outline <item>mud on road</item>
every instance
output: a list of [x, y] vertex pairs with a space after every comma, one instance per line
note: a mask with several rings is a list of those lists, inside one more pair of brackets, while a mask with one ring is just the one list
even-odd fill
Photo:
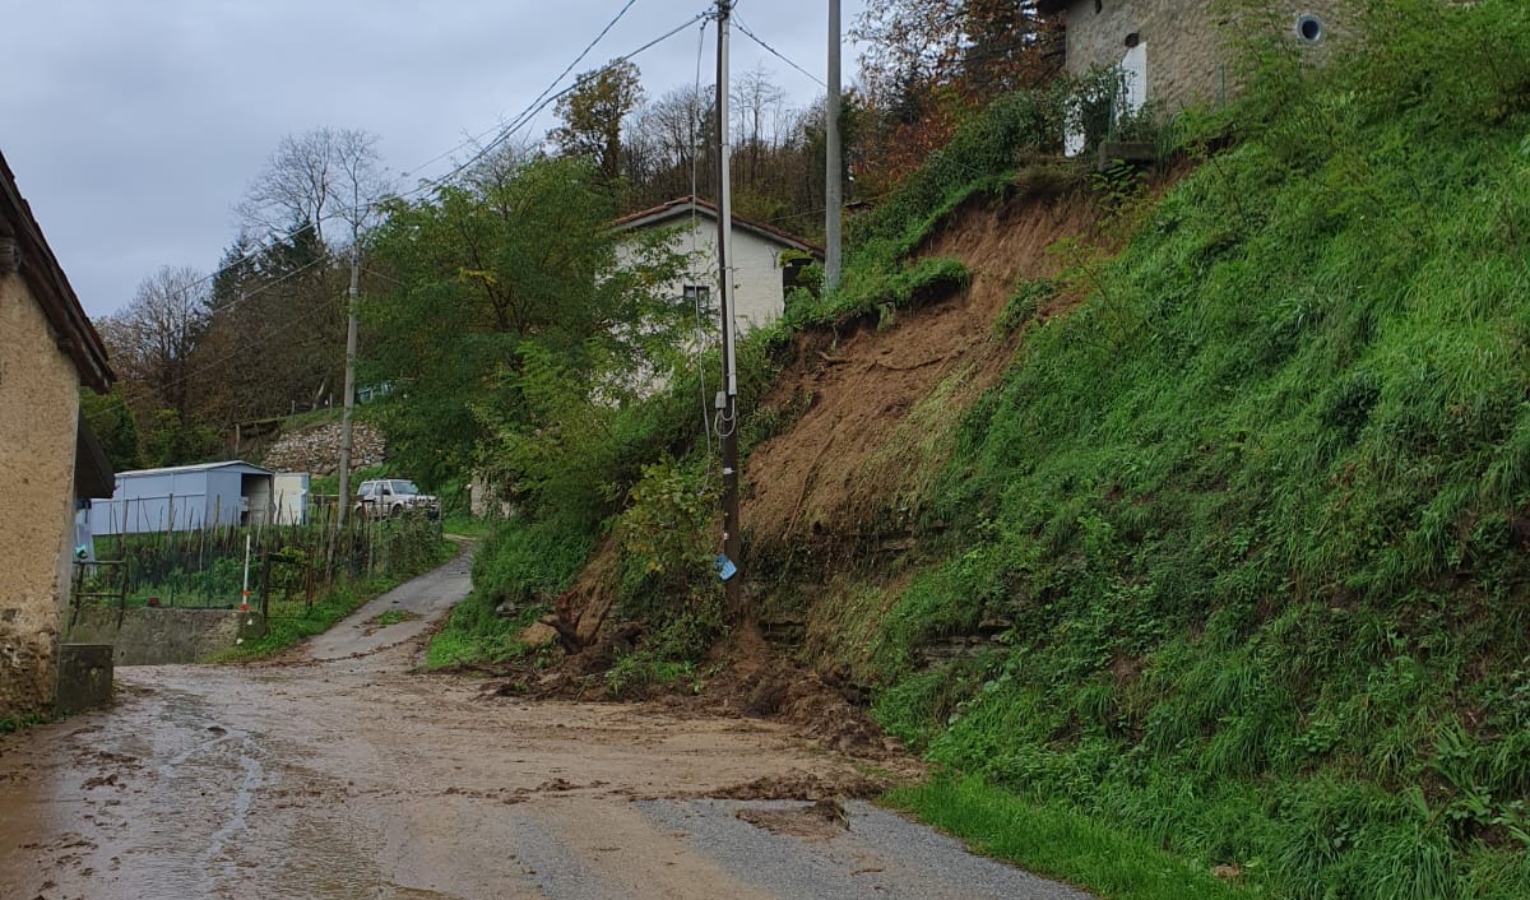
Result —
[[[963, 851], [956, 843], [859, 800], [875, 782], [862, 764], [812, 744], [797, 731], [776, 723], [647, 705], [534, 702], [496, 695], [476, 679], [411, 674], [426, 627], [468, 589], [464, 557], [370, 604], [322, 638], [274, 665], [241, 667], [177, 666], [118, 670], [120, 702], [114, 709], [0, 738], [0, 898], [24, 900], [179, 898], [680, 898], [1060, 898], [1084, 896]], [[390, 607], [419, 615], [382, 628], [366, 624]]]

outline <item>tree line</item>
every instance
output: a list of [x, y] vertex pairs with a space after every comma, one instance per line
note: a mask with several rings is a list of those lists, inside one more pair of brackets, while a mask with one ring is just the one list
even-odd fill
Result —
[[[578, 76], [573, 89], [556, 103], [558, 124], [539, 141], [486, 153], [448, 186], [404, 192], [384, 176], [377, 136], [359, 130], [326, 128], [283, 138], [235, 206], [239, 230], [212, 274], [169, 264], [145, 278], [125, 308], [97, 323], [121, 380], [112, 395], [84, 398], [87, 416], [118, 468], [176, 464], [238, 452], [231, 440], [239, 428], [341, 401], [348, 270], [353, 241], [364, 251], [363, 290], [368, 299], [395, 296], [402, 279], [423, 271], [419, 253], [436, 253], [459, 268], [436, 273], [472, 299], [495, 333], [545, 337], [570, 324], [559, 315], [609, 326], [595, 296], [560, 301], [529, 319], [494, 319], [534, 308], [524, 281], [566, 282], [568, 260], [594, 251], [566, 220], [555, 234], [568, 247], [538, 247], [547, 236], [516, 225], [532, 202], [563, 179], [561, 201], [581, 214], [577, 226], [598, 233], [614, 217], [692, 194], [715, 199], [717, 139], [714, 87], [683, 84], [650, 99], [635, 64], [619, 61]], [[875, 201], [943, 141], [955, 127], [997, 95], [1047, 80], [1059, 68], [1058, 30], [1036, 11], [1034, 0], [896, 0], [868, 9], [853, 32], [865, 47], [858, 82], [844, 98], [842, 126], [848, 201]], [[730, 131], [733, 200], [736, 213], [815, 240], [822, 234], [825, 177], [824, 101], [794, 108], [765, 69], [753, 69], [733, 76]], [[408, 357], [408, 316], [369, 313], [362, 345], [369, 378], [381, 381], [419, 379], [428, 359]], [[481, 408], [452, 426], [427, 432], [442, 445], [440, 458], [467, 461], [457, 434], [484, 437], [487, 419]], [[511, 253], [518, 269], [497, 269], [480, 257], [452, 257], [475, 247], [478, 254]], [[515, 355], [520, 374], [540, 350], [521, 355]], [[487, 341], [467, 354], [476, 360], [494, 341]], [[396, 421], [406, 443], [409, 421]], [[476, 387], [496, 380], [479, 372]]]

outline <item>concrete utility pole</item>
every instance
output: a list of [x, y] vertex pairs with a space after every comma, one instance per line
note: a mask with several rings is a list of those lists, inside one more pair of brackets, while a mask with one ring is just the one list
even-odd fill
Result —
[[353, 198], [352, 238], [350, 283], [348, 293], [348, 314], [343, 406], [336, 522], [337, 527], [344, 527], [350, 508], [350, 476], [353, 435], [352, 423], [355, 392], [355, 372], [358, 338], [359, 276], [359, 185]]
[[825, 290], [833, 290], [839, 286], [841, 274], [841, 264], [843, 181], [840, 123], [841, 111], [841, 33], [840, 0], [829, 0], [826, 116], [826, 159]]
[[741, 571], [728, 571], [741, 566], [740, 509], [739, 499], [737, 383], [734, 324], [734, 302], [730, 264], [732, 222], [730, 180], [730, 138], [728, 95], [728, 63], [730, 0], [717, 0], [718, 34], [717, 115], [719, 157], [719, 233], [718, 238], [719, 304], [721, 323], [723, 381], [719, 399], [719, 422], [721, 431], [723, 491], [721, 499], [724, 519], [723, 556], [719, 568], [724, 580], [728, 613], [737, 616], [740, 612]]

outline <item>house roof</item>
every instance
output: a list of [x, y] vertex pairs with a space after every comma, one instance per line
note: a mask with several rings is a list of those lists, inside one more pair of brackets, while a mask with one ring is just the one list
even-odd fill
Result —
[[18, 187], [13, 173], [4, 157], [0, 153], [0, 238], [9, 237], [16, 241], [21, 257], [20, 272], [53, 329], [57, 346], [70, 357], [79, 375], [80, 382], [103, 394], [108, 390], [115, 378], [109, 366], [105, 346], [83, 309]]
[[241, 461], [227, 461], [180, 466], [135, 470], [119, 473], [118, 478], [182, 474], [188, 474], [215, 470], [232, 469], [245, 474], [257, 474], [272, 475], [275, 471]]
[[[698, 215], [715, 222], [720, 217], [716, 205], [698, 198], [689, 196], [676, 199], [652, 208], [635, 212], [612, 222], [613, 230], [622, 231], [662, 225], [678, 219]], [[815, 258], [823, 259], [824, 249], [801, 238], [767, 224], [734, 215], [732, 219], [734, 228], [755, 234], [768, 241], [789, 248], [812, 254]]]

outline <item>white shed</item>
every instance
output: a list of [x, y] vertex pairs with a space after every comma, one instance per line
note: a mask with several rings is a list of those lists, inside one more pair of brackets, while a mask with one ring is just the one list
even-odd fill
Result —
[[89, 514], [90, 531], [95, 535], [193, 530], [205, 527], [266, 524], [272, 520], [274, 493], [272, 470], [238, 461], [185, 466], [131, 471], [116, 474], [115, 490], [111, 499], [92, 499]]

